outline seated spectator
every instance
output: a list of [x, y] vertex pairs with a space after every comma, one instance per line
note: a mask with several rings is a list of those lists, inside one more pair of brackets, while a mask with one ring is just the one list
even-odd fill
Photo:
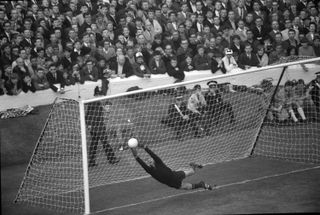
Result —
[[201, 86], [197, 84], [197, 85], [194, 86], [193, 91], [193, 92], [190, 97], [189, 97], [187, 106], [188, 110], [190, 110], [193, 114], [200, 115], [204, 114], [204, 113], [206, 109], [207, 104], [204, 96], [203, 97]]
[[309, 41], [304, 36], [300, 42], [301, 44], [300, 49], [299, 47], [298, 52], [299, 56], [312, 56], [316, 57], [316, 55], [313, 47], [309, 45]]
[[22, 91], [26, 93], [30, 91], [34, 93], [35, 91], [36, 93], [36, 89], [34, 83], [33, 84], [32, 80], [30, 76], [25, 76], [22, 81]]
[[247, 43], [245, 46], [245, 53], [242, 53], [239, 57], [239, 67], [243, 69], [250, 69], [252, 67], [258, 67], [259, 65], [259, 61], [256, 55], [252, 53], [252, 48], [251, 44]]
[[38, 68], [36, 72], [34, 78], [33, 76], [33, 80], [32, 80], [36, 90], [44, 90], [49, 88], [49, 83], [45, 75], [44, 69], [42, 68]]
[[18, 74], [14, 73], [12, 73], [9, 78], [5, 83], [5, 87], [7, 92], [7, 95], [19, 95], [22, 90], [22, 82], [19, 78]]
[[225, 69], [226, 69], [226, 72], [233, 72], [231, 71], [235, 69], [238, 68], [238, 65], [236, 61], [233, 56], [233, 51], [230, 49], [226, 48], [225, 52], [225, 56], [222, 59], [223, 64]]
[[194, 71], [195, 69], [192, 59], [193, 58], [189, 55], [186, 55], [185, 59], [182, 61], [180, 66], [182, 71], [187, 72]]
[[170, 60], [170, 64], [168, 65], [167, 70], [168, 75], [174, 77], [176, 79], [175, 83], [178, 82], [180, 82], [184, 80], [185, 76], [184, 72], [178, 65], [177, 57], [176, 59], [175, 57]]
[[87, 60], [86, 65], [81, 71], [81, 78], [82, 76], [83, 80], [88, 81], [92, 81], [96, 82], [99, 78], [99, 73], [97, 67], [95, 66], [93, 61], [91, 60]]
[[122, 77], [120, 78], [131, 77], [129, 76], [133, 75], [133, 71], [132, 67], [130, 63], [125, 57], [123, 54], [119, 54], [121, 55], [117, 56], [117, 59], [115, 63], [110, 64], [110, 71], [111, 69], [114, 73], [114, 77]]
[[151, 71], [152, 74], [165, 74], [167, 70], [166, 66], [164, 61], [162, 60], [160, 51], [158, 51], [156, 50], [151, 58], [150, 62], [149, 63], [149, 67]]
[[149, 68], [145, 62], [144, 63], [144, 58], [142, 53], [141, 52], [137, 52], [136, 55], [136, 62], [133, 66], [133, 71], [134, 75], [135, 75], [142, 78], [145, 77], [150, 77], [151, 73], [150, 69]]
[[200, 44], [197, 48], [197, 52], [198, 52], [194, 57], [193, 59], [193, 63], [195, 67], [195, 70], [207, 70], [211, 69], [210, 64], [211, 66], [211, 60], [208, 56], [204, 54], [204, 47], [201, 45]]

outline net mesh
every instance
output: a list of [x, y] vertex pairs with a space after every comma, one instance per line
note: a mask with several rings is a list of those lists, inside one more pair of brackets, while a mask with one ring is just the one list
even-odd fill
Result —
[[[297, 64], [286, 69], [279, 86], [277, 85], [282, 72], [282, 68], [267, 70], [261, 72], [226, 76], [213, 79], [218, 82], [209, 87], [208, 80], [164, 89], [105, 99], [85, 104], [85, 118], [87, 139], [89, 170], [89, 188], [148, 176], [135, 160], [127, 146], [127, 140], [134, 136], [142, 143], [146, 144], [172, 169], [187, 167], [191, 161], [206, 164], [211, 164], [249, 157], [254, 146], [254, 154], [275, 158], [280, 158], [294, 161], [316, 163], [320, 162], [319, 144], [320, 134], [319, 109], [317, 110], [313, 99], [309, 95], [309, 84], [315, 76], [318, 66], [311, 64], [302, 65]], [[59, 99], [54, 105], [30, 163], [16, 200], [61, 211], [67, 210], [81, 214], [84, 210], [83, 175], [82, 165], [81, 138], [78, 101]], [[297, 105], [291, 104], [292, 108], [298, 118], [298, 122], [294, 122], [289, 112], [289, 105], [283, 104], [280, 111], [275, 110], [283, 92], [285, 83], [289, 80], [302, 78], [307, 85], [303, 87], [305, 96], [300, 104], [307, 120], [299, 119]], [[148, 155], [143, 150], [139, 150], [139, 154], [142, 159], [147, 159]], [[295, 82], [292, 89], [296, 90], [299, 86]]]

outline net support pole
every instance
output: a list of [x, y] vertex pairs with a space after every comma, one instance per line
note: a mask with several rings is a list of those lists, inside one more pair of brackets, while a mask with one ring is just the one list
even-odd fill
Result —
[[257, 143], [263, 127], [263, 123], [267, 117], [269, 110], [270, 109], [275, 96], [278, 90], [280, 84], [282, 80], [283, 76], [285, 72], [288, 67], [289, 66], [284, 66], [284, 68], [282, 70], [280, 77], [278, 81], [275, 89], [273, 93], [267, 109], [267, 110], [263, 119], [259, 130], [256, 137], [251, 149], [250, 154], [250, 156], [252, 156], [254, 151], [254, 149]]
[[88, 166], [87, 146], [86, 135], [85, 115], [84, 103], [81, 101], [79, 102], [80, 118], [81, 137], [82, 149], [82, 157], [83, 173], [84, 193], [84, 214], [90, 214], [90, 204], [89, 185]]

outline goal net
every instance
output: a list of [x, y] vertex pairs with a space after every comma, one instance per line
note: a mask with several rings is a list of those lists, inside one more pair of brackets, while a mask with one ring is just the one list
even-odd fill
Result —
[[[60, 211], [70, 211], [76, 213], [90, 213], [89, 188], [141, 178], [148, 176], [135, 160], [127, 146], [128, 139], [134, 137], [157, 153], [170, 168], [175, 169], [187, 167], [190, 162], [210, 164], [245, 158], [252, 154], [301, 162], [320, 163], [319, 149], [320, 127], [319, 106], [315, 106], [315, 99], [313, 95], [315, 74], [319, 69], [319, 59], [286, 63], [270, 67], [247, 70], [225, 75], [219, 75], [200, 80], [129, 92], [122, 95], [102, 97], [80, 102], [66, 99], [57, 99], [53, 106], [35, 149], [16, 198], [16, 202], [23, 202]], [[148, 157], [142, 149], [139, 153], [143, 160]]]

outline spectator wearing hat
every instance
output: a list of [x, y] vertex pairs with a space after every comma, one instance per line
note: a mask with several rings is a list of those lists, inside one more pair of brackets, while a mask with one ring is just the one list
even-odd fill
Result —
[[176, 79], [175, 83], [178, 82], [180, 82], [184, 80], [185, 76], [184, 71], [179, 67], [177, 58], [173, 57], [175, 58], [171, 58], [170, 63], [167, 67], [167, 71], [168, 75], [174, 77]]
[[136, 62], [133, 66], [133, 71], [134, 75], [135, 75], [139, 77], [150, 77], [151, 73], [150, 69], [144, 61], [143, 54], [141, 52], [137, 52], [135, 56], [136, 58]]
[[225, 55], [222, 59], [223, 64], [226, 70], [226, 72], [233, 72], [231, 71], [235, 69], [238, 68], [238, 65], [236, 61], [233, 56], [233, 51], [230, 49], [226, 48], [225, 51]]
[[[89, 104], [86, 113], [86, 124], [90, 131], [91, 141], [89, 149], [89, 167], [97, 166], [96, 159], [97, 148], [99, 141], [101, 142], [106, 156], [110, 164], [117, 164], [121, 159], [117, 158], [112, 147], [111, 146], [108, 139], [107, 129], [105, 123], [105, 113], [110, 114], [112, 103], [108, 101], [102, 103], [102, 101], [97, 101]], [[98, 96], [105, 95], [106, 92], [104, 92], [97, 86], [94, 91], [94, 96]]]
[[309, 42], [308, 39], [304, 37], [305, 38], [302, 38], [300, 42], [301, 44], [301, 45], [298, 50], [299, 57], [300, 56], [312, 56], [316, 57], [316, 55], [314, 49], [310, 44], [309, 46]]
[[319, 120], [320, 118], [320, 86], [320, 72], [315, 72], [316, 78], [309, 83], [309, 93], [311, 96], [311, 98], [316, 108], [316, 110], [318, 114]]
[[230, 103], [224, 101], [222, 97], [222, 95], [218, 88], [218, 84], [217, 81], [210, 81], [206, 83], [208, 84], [209, 90], [204, 96], [207, 104], [206, 108], [207, 112], [206, 112], [208, 117], [206, 117], [208, 120], [206, 124], [206, 130], [208, 131], [213, 124], [214, 122], [214, 125], [217, 125], [219, 119], [223, 112], [226, 111], [229, 116], [230, 123], [233, 123], [235, 120], [233, 109]]
[[195, 70], [207, 70], [211, 69], [210, 64], [211, 66], [211, 60], [209, 56], [205, 55], [204, 51], [204, 47], [201, 45], [200, 44], [197, 48], [197, 52], [199, 52], [194, 56], [193, 61], [193, 63], [195, 67]]
[[153, 54], [153, 58], [152, 56], [149, 63], [149, 67], [150, 69], [152, 74], [164, 74], [168, 71], [167, 70], [165, 63], [161, 57], [161, 52], [156, 50]]

